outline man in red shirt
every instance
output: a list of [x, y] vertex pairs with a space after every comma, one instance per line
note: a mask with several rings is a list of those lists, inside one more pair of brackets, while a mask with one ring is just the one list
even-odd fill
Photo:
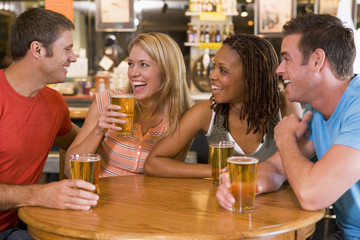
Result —
[[19, 16], [12, 25], [10, 32], [10, 48], [13, 61], [9, 67], [0, 71], [0, 239], [32, 239], [28, 232], [16, 228], [18, 219], [16, 209], [23, 206], [39, 206], [62, 209], [77, 209], [86, 210], [97, 204], [98, 196], [91, 192], [96, 187], [88, 182], [77, 180], [65, 180], [42, 185], [38, 183], [40, 177], [49, 152], [53, 143], [63, 149], [67, 149], [70, 145], [77, 133], [77, 127], [71, 123], [69, 111], [63, 98], [58, 92], [45, 86], [49, 84], [65, 82], [68, 66], [77, 60], [72, 51], [73, 43], [72, 33], [74, 29], [73, 23], [61, 14], [40, 8], [35, 8], [26, 11]]

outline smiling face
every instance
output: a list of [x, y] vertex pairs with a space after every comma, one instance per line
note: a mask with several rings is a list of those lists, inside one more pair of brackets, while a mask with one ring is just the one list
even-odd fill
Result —
[[61, 33], [59, 38], [51, 45], [52, 52], [52, 56], [47, 56], [46, 48], [42, 47], [41, 50], [42, 57], [41, 58], [42, 63], [40, 65], [42, 71], [46, 76], [47, 84], [56, 83], [61, 83], [66, 81], [67, 68], [69, 67], [72, 62], [76, 62], [76, 58], [72, 50], [73, 46], [73, 39], [71, 30], [66, 30]]
[[239, 55], [227, 45], [223, 45], [216, 54], [214, 60], [214, 66], [210, 74], [210, 78], [212, 83], [212, 95], [214, 96], [214, 100], [218, 103], [229, 103], [234, 104], [241, 103], [243, 100], [244, 85], [242, 65]]
[[308, 90], [313, 88], [314, 81], [310, 81], [312, 72], [310, 68], [309, 63], [303, 65], [303, 58], [298, 46], [302, 35], [297, 34], [293, 34], [285, 37], [282, 43], [281, 52], [282, 60], [276, 71], [277, 75], [282, 76], [282, 78], [286, 87], [285, 89], [287, 93], [289, 101], [308, 102], [309, 98], [307, 93], [312, 92]]
[[157, 101], [157, 95], [160, 90], [163, 80], [161, 67], [156, 61], [152, 59], [144, 49], [138, 45], [134, 45], [131, 50], [128, 60], [128, 66], [129, 64], [128, 73], [128, 77], [132, 85], [136, 100], [142, 101], [145, 100], [153, 100]]

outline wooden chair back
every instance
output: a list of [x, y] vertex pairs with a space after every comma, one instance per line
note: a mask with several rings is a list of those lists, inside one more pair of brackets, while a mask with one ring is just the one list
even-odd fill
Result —
[[66, 150], [60, 149], [59, 150], [59, 180], [62, 180], [67, 178], [64, 172], [65, 164], [65, 158]]

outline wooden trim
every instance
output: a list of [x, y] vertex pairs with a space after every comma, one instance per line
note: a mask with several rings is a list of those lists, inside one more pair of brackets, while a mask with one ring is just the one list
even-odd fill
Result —
[[65, 158], [66, 150], [60, 149], [59, 150], [59, 180], [62, 180], [68, 178], [65, 175], [64, 171], [65, 165]]

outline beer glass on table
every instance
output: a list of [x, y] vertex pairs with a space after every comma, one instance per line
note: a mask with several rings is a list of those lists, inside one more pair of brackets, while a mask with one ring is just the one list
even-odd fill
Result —
[[219, 184], [221, 180], [220, 177], [223, 168], [226, 167], [227, 163], [226, 161], [228, 157], [232, 156], [233, 154], [234, 146], [234, 142], [230, 141], [219, 141], [221, 142], [214, 143], [210, 143], [209, 146], [209, 157], [208, 161], [211, 163], [212, 169], [212, 175], [213, 183], [215, 184]]
[[76, 154], [70, 156], [70, 163], [71, 173], [72, 179], [78, 179], [86, 181], [92, 183], [96, 188], [94, 192], [94, 193], [98, 194], [100, 193], [99, 188], [98, 181], [99, 183], [99, 178], [100, 162], [101, 158], [99, 154]]
[[254, 209], [255, 195], [256, 191], [257, 173], [257, 169], [259, 160], [255, 157], [241, 156], [236, 156], [227, 158], [227, 163], [230, 182], [230, 190], [235, 199], [232, 211], [237, 212], [249, 212]]

